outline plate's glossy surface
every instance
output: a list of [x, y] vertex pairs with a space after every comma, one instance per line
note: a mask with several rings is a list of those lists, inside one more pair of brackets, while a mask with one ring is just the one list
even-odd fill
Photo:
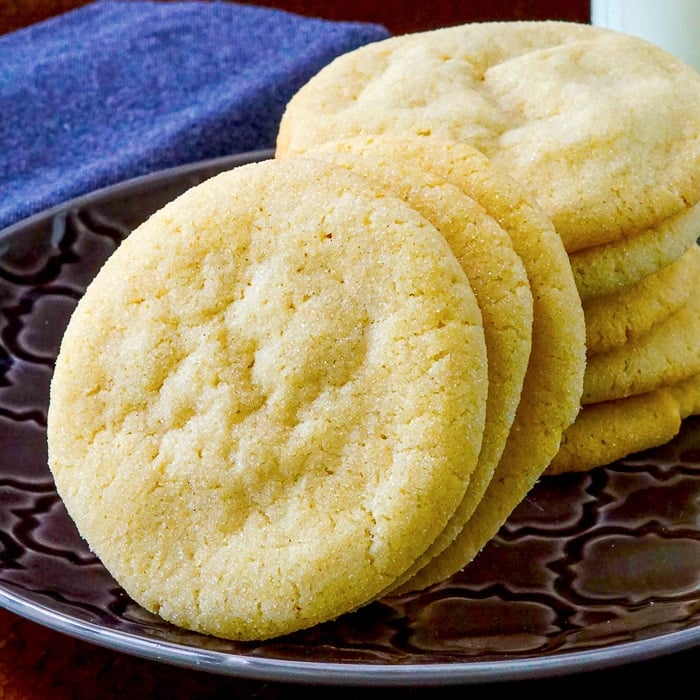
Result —
[[67, 203], [0, 233], [0, 605], [52, 628], [118, 650], [192, 668], [259, 679], [366, 685], [445, 684], [538, 677], [615, 665], [695, 646], [700, 642], [700, 419], [688, 419], [674, 442], [604, 469], [542, 480], [479, 557], [464, 572], [424, 592], [381, 601], [331, 623], [283, 638], [255, 645], [217, 640], [174, 628], [142, 610], [129, 599], [82, 542], [58, 499], [46, 464], [45, 423], [52, 366], [65, 325], [86, 284], [123, 237], [154, 210], [194, 184], [220, 170], [271, 155], [255, 153], [179, 168], [119, 185]]

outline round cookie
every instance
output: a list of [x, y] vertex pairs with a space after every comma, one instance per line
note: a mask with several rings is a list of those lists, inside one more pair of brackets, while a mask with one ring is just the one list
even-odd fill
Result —
[[691, 416], [700, 414], [700, 373], [669, 386], [668, 390], [678, 403], [680, 415], [684, 419]]
[[403, 155], [425, 169], [432, 169], [441, 177], [457, 186], [482, 206], [509, 235], [514, 249], [525, 268], [533, 297], [533, 324], [532, 347], [520, 402], [503, 453], [484, 495], [466, 524], [446, 549], [396, 591], [401, 592], [422, 588], [451, 575], [468, 563], [497, 532], [513, 510], [526, 495], [557, 452], [563, 430], [571, 424], [579, 411], [585, 364], [585, 330], [583, 313], [565, 250], [548, 217], [524, 195], [516, 184], [499, 170], [492, 167], [486, 157], [470, 146], [437, 138], [394, 135], [396, 146]]
[[687, 301], [680, 310], [641, 336], [628, 341], [624, 345], [588, 358], [584, 381], [582, 405], [617, 399], [647, 392], [665, 385], [674, 384], [692, 375], [700, 373], [700, 297], [699, 288], [700, 278], [696, 278]]
[[611, 463], [636, 452], [657, 447], [671, 440], [678, 432], [683, 419], [700, 413], [700, 373], [681, 381], [649, 392], [611, 401], [587, 405], [583, 407], [574, 423], [565, 431], [560, 450], [544, 473], [549, 476], [574, 471], [584, 471]]
[[681, 423], [678, 401], [664, 388], [626, 398], [584, 406], [573, 424], [565, 431], [559, 451], [545, 472], [545, 476], [577, 471], [585, 471], [611, 463], [633, 453], [658, 446], [671, 440], [679, 431]]
[[531, 348], [533, 301], [526, 272], [507, 233], [473, 200], [462, 191], [430, 170], [416, 166], [411, 158], [403, 155], [400, 141], [389, 136], [374, 138], [370, 141], [360, 138], [326, 144], [306, 155], [325, 158], [337, 165], [348, 168], [369, 179], [373, 185], [403, 199], [435, 226], [446, 239], [467, 275], [482, 313], [487, 354], [489, 383], [484, 434], [479, 458], [464, 499], [441, 535], [400, 579], [406, 579], [444, 549], [461, 529], [480, 501], [503, 451], [520, 399]]
[[279, 154], [301, 151], [323, 142], [352, 136], [407, 131], [471, 144], [526, 188], [551, 217], [569, 253], [656, 227], [700, 200], [700, 74], [668, 53], [640, 39], [582, 23], [535, 21], [473, 23], [391, 38], [359, 48], [334, 60], [302, 87], [289, 103], [280, 125], [277, 146]]
[[673, 263], [695, 246], [700, 233], [700, 205], [695, 205], [656, 228], [604, 245], [593, 247], [574, 253], [569, 256], [578, 291], [583, 301], [594, 297], [613, 293], [637, 283]]
[[172, 201], [129, 236], [103, 267], [80, 302], [65, 333], [52, 382], [48, 421], [49, 461], [60, 494], [83, 536], [122, 586], [141, 605], [176, 625], [231, 639], [260, 639], [290, 632], [329, 619], [369, 601], [406, 570], [442, 531], [463, 497], [481, 445], [487, 389], [486, 354], [481, 315], [464, 272], [441, 235], [414, 210], [348, 171], [300, 158], [246, 165], [208, 180]]
[[594, 297], [583, 301], [583, 306], [586, 325], [588, 357], [624, 345], [627, 341], [640, 336], [679, 310], [687, 300], [700, 273], [700, 248], [694, 244], [679, 260], [656, 273], [629, 287], [612, 294]]

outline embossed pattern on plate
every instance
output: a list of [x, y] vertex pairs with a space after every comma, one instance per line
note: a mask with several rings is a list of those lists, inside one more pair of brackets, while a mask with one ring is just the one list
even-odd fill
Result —
[[27, 220], [0, 233], [0, 605], [61, 631], [122, 651], [220, 673], [269, 679], [362, 684], [463, 683], [486, 678], [524, 678], [611, 665], [686, 648], [700, 643], [700, 419], [687, 419], [678, 437], [667, 445], [585, 473], [542, 479], [478, 558], [460, 574], [423, 592], [378, 601], [340, 619], [288, 637], [257, 644], [243, 644], [210, 638], [170, 626], [134, 604], [84, 545], [57, 496], [46, 462], [45, 427], [51, 372], [65, 326], [87, 283], [123, 238], [150, 213], [192, 185], [221, 170], [272, 155], [262, 151], [175, 169], [99, 191]]

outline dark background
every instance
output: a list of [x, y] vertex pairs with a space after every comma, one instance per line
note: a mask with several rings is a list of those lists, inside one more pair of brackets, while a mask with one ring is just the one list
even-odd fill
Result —
[[[547, 19], [559, 19], [573, 21], [588, 22], [590, 18], [589, 0], [483, 0], [479, 1], [469, 0], [278, 0], [248, 3], [281, 8], [301, 14], [336, 20], [351, 20], [377, 22], [384, 25], [391, 32], [395, 34], [473, 21]], [[10, 31], [89, 3], [90, 0], [0, 0], [0, 32]]]

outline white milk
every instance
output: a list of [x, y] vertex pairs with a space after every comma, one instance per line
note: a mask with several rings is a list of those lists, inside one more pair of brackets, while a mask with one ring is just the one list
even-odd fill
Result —
[[643, 38], [661, 47], [700, 71], [700, 0], [591, 0], [591, 24], [605, 27]]

